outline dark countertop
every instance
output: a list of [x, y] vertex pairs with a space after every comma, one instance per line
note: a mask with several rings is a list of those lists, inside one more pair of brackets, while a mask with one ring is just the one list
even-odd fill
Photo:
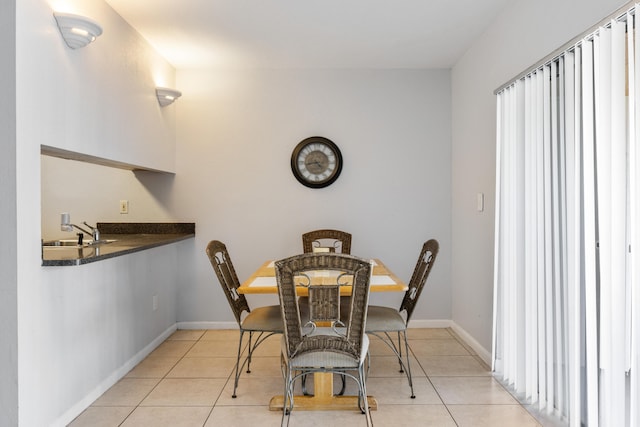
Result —
[[195, 237], [195, 223], [98, 223], [97, 227], [101, 234], [101, 240], [114, 240], [113, 242], [87, 246], [70, 246], [62, 247], [42, 246], [42, 266], [69, 266], [80, 265], [141, 251]]

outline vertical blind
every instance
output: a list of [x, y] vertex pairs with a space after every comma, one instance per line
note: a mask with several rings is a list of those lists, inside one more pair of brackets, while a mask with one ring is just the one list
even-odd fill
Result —
[[636, 32], [636, 5], [630, 4], [625, 11], [608, 20], [558, 54], [497, 91], [497, 158], [493, 369], [520, 399], [566, 421], [570, 426], [640, 426], [640, 202], [640, 83], [640, 32]]

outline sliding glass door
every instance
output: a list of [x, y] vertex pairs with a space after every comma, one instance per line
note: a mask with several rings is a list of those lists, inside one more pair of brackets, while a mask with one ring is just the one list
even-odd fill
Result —
[[573, 426], [635, 426], [640, 425], [640, 195], [638, 171], [640, 163], [638, 126], [640, 122], [639, 88], [640, 34], [636, 34], [635, 6], [611, 19], [556, 56], [534, 68], [497, 92], [497, 184], [494, 315], [494, 370], [522, 400], [535, 405], [541, 410], [565, 419]]

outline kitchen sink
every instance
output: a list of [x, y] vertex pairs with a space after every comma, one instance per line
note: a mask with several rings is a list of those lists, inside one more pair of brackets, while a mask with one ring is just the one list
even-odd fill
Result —
[[44, 241], [42, 244], [43, 247], [51, 248], [60, 247], [76, 247], [78, 248], [83, 247], [98, 246], [96, 245], [111, 243], [117, 241], [114, 239], [105, 239], [97, 241], [88, 240], [84, 240], [82, 245], [78, 245], [77, 239], [62, 239], [60, 240]]
[[78, 245], [78, 243], [77, 239], [66, 239], [64, 240], [60, 240], [46, 241], [42, 243], [43, 246], [48, 247], [66, 247], [83, 246], [87, 246], [89, 242], [83, 242], [83, 245]]

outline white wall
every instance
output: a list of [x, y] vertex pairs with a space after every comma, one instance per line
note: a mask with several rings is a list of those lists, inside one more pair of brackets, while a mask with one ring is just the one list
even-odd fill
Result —
[[[66, 425], [105, 391], [139, 362], [175, 329], [177, 292], [178, 252], [193, 243], [188, 241], [75, 267], [41, 267], [33, 277], [36, 283], [21, 294], [32, 302], [20, 306], [20, 319], [26, 323], [20, 326], [20, 426]], [[153, 311], [153, 298], [156, 294], [158, 298], [158, 309]]]
[[[16, 184], [16, 242], [12, 249], [16, 253], [17, 270], [18, 402], [8, 411], [18, 411], [20, 426], [66, 425], [174, 329], [177, 316], [178, 252], [193, 244], [193, 240], [78, 267], [41, 267], [41, 200], [47, 201], [51, 194], [41, 195], [40, 150], [41, 144], [161, 170], [174, 170], [175, 106], [160, 110], [153, 89], [156, 83], [173, 86], [174, 70], [149, 47], [144, 40], [101, 0], [64, 2], [65, 11], [83, 14], [100, 22], [105, 32], [96, 42], [83, 49], [71, 50], [64, 44], [53, 17], [53, 0], [23, 0], [17, 3], [16, 34], [17, 58], [15, 66], [17, 99], [15, 180]], [[167, 215], [163, 208], [166, 193], [159, 191], [158, 181], [143, 174], [131, 178], [132, 172], [76, 167], [57, 159], [43, 164], [62, 164], [67, 175], [42, 176], [68, 197], [63, 201], [75, 220], [102, 221], [117, 217], [114, 200], [124, 194], [129, 186], [137, 186], [131, 198], [155, 199], [154, 219], [162, 221]], [[43, 216], [59, 222], [59, 208], [54, 206], [55, 214]], [[153, 312], [152, 295], [158, 295], [159, 307]]]
[[[453, 212], [452, 227], [452, 282], [453, 320], [467, 332], [487, 350], [491, 349], [492, 322], [494, 205], [495, 201], [495, 101], [494, 90], [567, 42], [624, 4], [619, 0], [545, 0], [537, 1], [521, 0], [516, 2], [501, 15], [491, 27], [467, 52], [452, 70], [452, 177]], [[486, 193], [486, 210], [482, 213], [475, 211], [476, 192]]]
[[16, 68], [15, 31], [16, 27], [15, 10], [15, 0], [0, 2], [0, 54], [3, 59], [0, 63], [0, 136], [0, 191], [0, 234], [2, 238], [0, 245], [0, 366], [2, 370], [2, 379], [0, 383], [0, 425], [12, 426], [18, 423], [18, 382], [17, 291], [17, 264], [15, 247], [17, 238], [16, 197]]
[[[69, 212], [72, 223], [87, 229], [81, 222], [85, 221], [93, 226], [97, 222], [171, 222], [181, 220], [172, 216], [167, 207], [166, 199], [172, 188], [174, 175], [144, 171], [132, 171], [43, 155], [40, 159], [41, 181], [41, 198], [42, 238], [46, 240], [75, 238], [77, 230], [72, 233], [60, 231], [60, 212]], [[129, 204], [128, 214], [121, 214], [119, 210], [119, 200], [127, 200]]]
[[[180, 217], [192, 216], [198, 227], [194, 254], [184, 254], [195, 261], [194, 268], [181, 286], [179, 321], [231, 321], [231, 314], [204, 252], [208, 240], [219, 239], [227, 244], [240, 279], [245, 280], [265, 259], [285, 257], [302, 252], [301, 233], [318, 228], [337, 228], [353, 233], [352, 254], [364, 257], [379, 257], [402, 278], [409, 279], [423, 242], [432, 237], [440, 241], [441, 251], [426, 290], [414, 315], [415, 319], [450, 319], [450, 235], [451, 231], [450, 144], [450, 76], [448, 70], [206, 70], [200, 71], [178, 70], [178, 86], [183, 93], [178, 110], [178, 139], [173, 212]], [[316, 135], [327, 137], [339, 146], [345, 159], [341, 177], [326, 189], [309, 189], [298, 183], [290, 171], [290, 155], [296, 144], [304, 138]], [[385, 297], [373, 294], [372, 301], [399, 305], [399, 295]]]
[[[23, 55], [19, 65], [29, 72], [25, 78], [29, 92], [40, 95], [37, 103], [33, 103], [25, 113], [32, 119], [45, 115], [50, 121], [49, 126], [33, 128], [32, 133], [44, 145], [164, 171], [173, 171], [175, 150], [175, 108], [160, 108], [155, 93], [155, 86], [171, 86], [174, 81], [174, 70], [160, 55], [150, 48], [146, 41], [102, 0], [81, 1], [29, 0], [28, 4], [18, 6], [18, 16], [27, 15], [30, 19], [19, 24], [24, 28], [18, 41], [20, 45], [30, 49], [37, 46], [38, 55]], [[73, 50], [65, 44], [58, 30], [53, 14], [54, 7], [58, 11], [74, 13], [92, 18], [102, 25], [103, 33], [94, 43], [85, 48]]]

